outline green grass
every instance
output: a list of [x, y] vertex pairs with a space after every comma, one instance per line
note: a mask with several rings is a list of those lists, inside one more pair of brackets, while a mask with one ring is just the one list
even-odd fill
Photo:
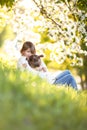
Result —
[[59, 88], [56, 86], [51, 85], [44, 81], [38, 77], [30, 74], [26, 72], [21, 72], [17, 70], [13, 67], [9, 66], [4, 63], [0, 61], [0, 130], [86, 130], [87, 128], [87, 91], [76, 91], [71, 88], [70, 89], [62, 87], [62, 86]]

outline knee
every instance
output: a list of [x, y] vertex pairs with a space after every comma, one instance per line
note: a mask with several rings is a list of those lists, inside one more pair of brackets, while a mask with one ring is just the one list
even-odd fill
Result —
[[69, 70], [65, 70], [65, 71], [67, 74], [71, 74], [71, 72]]
[[77, 85], [75, 80], [73, 76], [71, 74], [70, 77], [70, 84], [71, 84], [73, 88], [77, 89]]
[[74, 79], [72, 75], [70, 73], [70, 79], [73, 80]]
[[75, 80], [72, 74], [71, 75], [71, 72], [69, 76], [72, 81]]

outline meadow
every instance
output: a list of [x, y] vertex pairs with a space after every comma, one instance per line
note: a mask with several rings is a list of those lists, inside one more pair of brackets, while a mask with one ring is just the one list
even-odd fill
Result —
[[18, 70], [13, 66], [9, 65], [2, 60], [0, 60], [0, 130], [86, 130], [87, 128], [87, 90], [82, 90], [76, 91], [71, 88], [60, 86], [62, 87], [54, 86], [56, 85], [51, 85], [44, 80], [37, 76], [30, 74], [26, 72], [22, 72]]

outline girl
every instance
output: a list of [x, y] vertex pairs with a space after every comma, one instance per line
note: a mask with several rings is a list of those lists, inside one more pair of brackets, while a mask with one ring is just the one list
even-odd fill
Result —
[[45, 64], [43, 64], [45, 63], [41, 61], [41, 65], [44, 71], [42, 72], [41, 70], [41, 72], [37, 70], [36, 70], [29, 65], [28, 62], [29, 58], [31, 55], [35, 55], [36, 53], [35, 47], [33, 43], [28, 41], [24, 43], [20, 52], [21, 52], [21, 56], [18, 61], [17, 66], [19, 68], [22, 70], [28, 70], [30, 72], [37, 74], [42, 78], [46, 78], [51, 84], [59, 85], [59, 84], [71, 86], [73, 88], [77, 90], [77, 86], [76, 82], [74, 78], [71, 74], [70, 71], [66, 70], [59, 74], [58, 72], [53, 74], [49, 73]]
[[[21, 52], [21, 56], [18, 61], [17, 65], [17, 69], [18, 68], [22, 70], [26, 70], [33, 71], [33, 69], [29, 66], [28, 61], [30, 56], [34, 54], [36, 54], [36, 50], [34, 44], [32, 42], [28, 41], [26, 41], [23, 45], [20, 51]], [[43, 63], [41, 60], [44, 71], [47, 71], [47, 68], [45, 64], [44, 65], [44, 61]]]

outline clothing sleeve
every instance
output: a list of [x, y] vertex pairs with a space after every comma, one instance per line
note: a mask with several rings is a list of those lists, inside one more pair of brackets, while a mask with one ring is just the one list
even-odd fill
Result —
[[17, 68], [21, 70], [25, 70], [27, 66], [27, 62], [25, 57], [21, 56], [23, 57], [20, 57], [17, 63]]
[[21, 56], [18, 61], [17, 64], [17, 68], [21, 70], [21, 71], [25, 71], [24, 70], [32, 73], [36, 75], [38, 75], [38, 71], [37, 71], [32, 68], [31, 68], [26, 59], [26, 57], [22, 56]]

